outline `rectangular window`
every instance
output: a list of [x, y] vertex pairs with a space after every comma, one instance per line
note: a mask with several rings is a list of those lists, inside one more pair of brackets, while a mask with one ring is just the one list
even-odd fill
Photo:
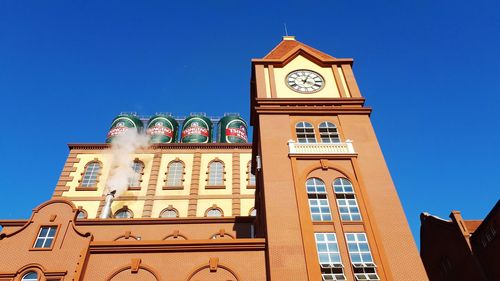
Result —
[[342, 220], [345, 221], [359, 221], [361, 220], [361, 216], [360, 211], [358, 207], [357, 201], [353, 195], [351, 196], [338, 194], [337, 197], [337, 203], [339, 210], [340, 215]]
[[354, 270], [355, 277], [357, 281], [372, 280], [381, 280], [376, 272], [376, 266], [373, 259], [365, 233], [346, 233], [346, 238], [350, 257]]
[[57, 228], [56, 226], [44, 226], [42, 227], [41, 227], [36, 240], [33, 247], [34, 248], [50, 249], [54, 240]]
[[322, 280], [347, 280], [343, 272], [343, 266], [341, 260], [340, 254], [335, 233], [315, 233], [315, 237], [318, 256], [321, 268], [322, 276]]
[[311, 216], [312, 221], [330, 221], [332, 220], [331, 213], [328, 201], [326, 198], [322, 199], [318, 198], [309, 198], [309, 204]]

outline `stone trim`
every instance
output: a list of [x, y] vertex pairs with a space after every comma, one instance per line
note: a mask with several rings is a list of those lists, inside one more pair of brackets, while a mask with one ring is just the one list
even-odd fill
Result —
[[157, 184], [159, 175], [162, 156], [163, 155], [159, 153], [155, 153], [153, 158], [149, 180], [146, 194], [145, 199], [142, 215], [142, 217], [151, 217], [152, 210], [154, 202], [154, 198], [156, 191]]
[[232, 204], [232, 216], [239, 216], [241, 213], [240, 200], [239, 196], [238, 199], [236, 196], [240, 195], [240, 154], [238, 153], [233, 153], [232, 156], [232, 193], [233, 197]]
[[194, 196], [198, 196], [200, 179], [201, 165], [201, 153], [198, 151], [196, 151], [193, 156], [193, 161], [192, 174], [190, 192], [188, 210], [188, 217], [195, 217], [197, 212], [197, 198], [194, 198]]

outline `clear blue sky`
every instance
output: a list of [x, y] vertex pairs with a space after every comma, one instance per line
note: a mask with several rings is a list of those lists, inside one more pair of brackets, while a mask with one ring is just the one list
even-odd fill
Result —
[[152, 1], [0, 1], [0, 109], [4, 119], [0, 142], [1, 165], [0, 174], [0, 219], [27, 218], [33, 207], [50, 198], [68, 153], [66, 143], [85, 142], [103, 142], [113, 117], [123, 111], [136, 111], [142, 114], [169, 112], [179, 115], [200, 111], [219, 116], [226, 112], [240, 112], [248, 121], [250, 59], [262, 57], [276, 45], [284, 34], [283, 23], [287, 23], [289, 33], [301, 41], [336, 57], [354, 57], [354, 70], [362, 93], [373, 108], [372, 120], [415, 238], [419, 235], [419, 212], [426, 211], [444, 217], [453, 209], [460, 209], [466, 219], [483, 218], [493, 206], [500, 194], [499, 147], [500, 127], [498, 106], [500, 102], [500, 1], [422, 1]]

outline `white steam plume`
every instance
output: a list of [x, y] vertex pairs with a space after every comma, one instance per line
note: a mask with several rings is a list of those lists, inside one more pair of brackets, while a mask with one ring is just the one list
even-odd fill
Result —
[[130, 129], [115, 137], [112, 142], [111, 151], [111, 168], [108, 179], [106, 184], [108, 191], [116, 190], [116, 195], [119, 195], [126, 191], [128, 187], [129, 179], [137, 175], [133, 168], [133, 161], [132, 156], [137, 150], [148, 146], [150, 137], [148, 135], [139, 133], [135, 129]]

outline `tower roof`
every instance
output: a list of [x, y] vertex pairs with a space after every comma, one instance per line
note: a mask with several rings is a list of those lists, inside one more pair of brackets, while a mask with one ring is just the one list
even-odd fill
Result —
[[324, 60], [330, 60], [335, 58], [331, 56], [309, 46], [299, 41], [295, 40], [295, 36], [283, 36], [283, 40], [272, 50], [263, 58], [266, 59], [286, 59], [292, 54], [300, 50], [304, 51]]

